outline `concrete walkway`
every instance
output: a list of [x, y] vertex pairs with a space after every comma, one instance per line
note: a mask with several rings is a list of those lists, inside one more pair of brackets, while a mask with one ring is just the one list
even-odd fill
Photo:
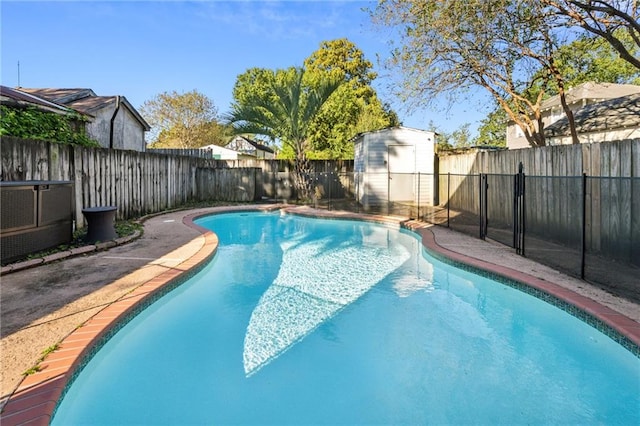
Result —
[[[44, 350], [51, 348], [99, 312], [160, 275], [173, 272], [178, 276], [184, 269], [183, 265], [205, 246], [205, 235], [185, 218], [204, 213], [244, 209], [270, 209], [276, 207], [260, 205], [238, 207], [201, 209], [168, 213], [150, 218], [144, 222], [144, 234], [135, 241], [103, 251], [66, 259], [3, 275], [0, 297], [1, 303], [1, 332], [0, 351], [3, 360], [0, 381], [3, 404], [24, 378], [22, 373], [38, 363]], [[552, 283], [593, 300], [632, 320], [628, 323], [640, 333], [640, 306], [517, 255], [508, 247], [489, 241], [483, 241], [439, 227], [434, 227], [418, 223], [407, 223], [426, 236], [427, 229], [435, 244], [432, 248], [448, 255], [453, 253], [482, 262], [483, 267], [510, 270], [545, 282]], [[357, 215], [347, 213], [320, 211], [307, 208], [292, 208], [302, 213], [314, 216], [353, 217]], [[391, 223], [409, 222], [401, 218], [385, 219]]]

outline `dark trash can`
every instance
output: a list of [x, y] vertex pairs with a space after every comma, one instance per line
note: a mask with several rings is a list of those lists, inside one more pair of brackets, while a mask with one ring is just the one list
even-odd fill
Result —
[[87, 221], [88, 228], [85, 242], [92, 243], [100, 241], [109, 241], [117, 238], [117, 234], [114, 225], [117, 208], [116, 206], [102, 206], [98, 207], [85, 208], [82, 211]]

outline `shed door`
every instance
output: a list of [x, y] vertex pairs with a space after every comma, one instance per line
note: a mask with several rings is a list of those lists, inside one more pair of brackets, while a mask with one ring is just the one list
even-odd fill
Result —
[[389, 201], [411, 201], [415, 199], [414, 189], [415, 157], [415, 146], [411, 145], [389, 145], [388, 150], [389, 192]]

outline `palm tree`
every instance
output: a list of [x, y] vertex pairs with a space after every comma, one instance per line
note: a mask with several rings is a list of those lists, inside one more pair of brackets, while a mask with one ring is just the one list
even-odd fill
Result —
[[291, 147], [294, 152], [294, 184], [301, 199], [310, 199], [311, 193], [310, 167], [306, 154], [308, 148], [308, 132], [309, 126], [313, 119], [333, 92], [339, 87], [342, 81], [325, 79], [311, 85], [303, 83], [303, 79], [305, 72], [304, 68], [292, 68], [285, 72], [279, 71], [273, 72], [270, 86], [272, 93], [267, 98], [255, 97], [244, 103], [233, 103], [231, 112], [225, 117], [232, 125], [236, 134], [259, 134], [267, 136]]

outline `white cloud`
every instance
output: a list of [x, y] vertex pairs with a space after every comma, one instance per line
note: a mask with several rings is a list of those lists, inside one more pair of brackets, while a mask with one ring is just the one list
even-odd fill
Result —
[[199, 3], [200, 9], [199, 16], [214, 24], [236, 27], [238, 32], [259, 37], [264, 37], [271, 40], [283, 40], [296, 39], [301, 37], [310, 38], [320, 38], [320, 31], [338, 28], [349, 24], [347, 16], [353, 13], [362, 13], [358, 2], [308, 1], [216, 1]]

